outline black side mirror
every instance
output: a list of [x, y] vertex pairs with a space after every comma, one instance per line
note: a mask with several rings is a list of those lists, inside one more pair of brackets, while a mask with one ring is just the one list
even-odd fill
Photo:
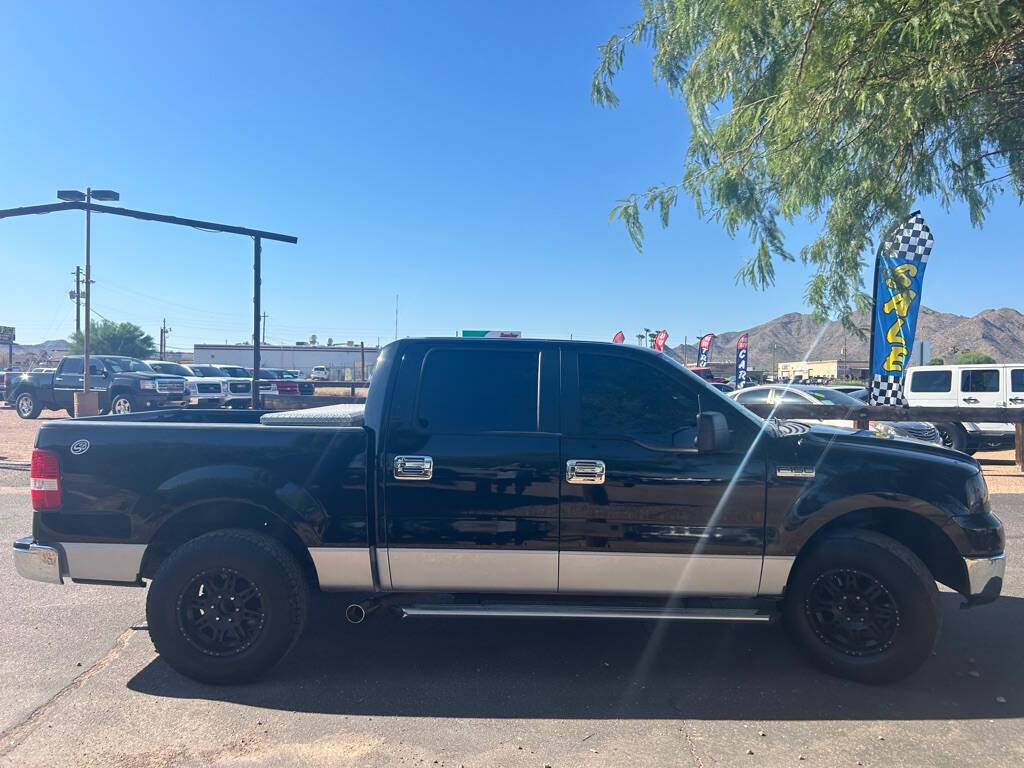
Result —
[[699, 414], [697, 418], [697, 431], [696, 446], [699, 453], [709, 453], [726, 451], [731, 445], [731, 435], [726, 419], [722, 413], [713, 411], [706, 411]]

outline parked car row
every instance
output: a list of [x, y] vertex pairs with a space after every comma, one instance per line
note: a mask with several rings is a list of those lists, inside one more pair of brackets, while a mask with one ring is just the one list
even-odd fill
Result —
[[[241, 366], [200, 364], [182, 364], [159, 360], [144, 360], [114, 355], [92, 355], [90, 359], [90, 390], [98, 394], [100, 412], [122, 414], [137, 411], [191, 406], [245, 408], [251, 403], [252, 371]], [[64, 358], [55, 370], [0, 374], [0, 397], [14, 407], [21, 418], [34, 419], [44, 410], [63, 410], [74, 416], [74, 395], [83, 389], [84, 357], [75, 355]], [[260, 370], [260, 393], [266, 395], [314, 395], [313, 382], [297, 379], [298, 372], [271, 368]]]

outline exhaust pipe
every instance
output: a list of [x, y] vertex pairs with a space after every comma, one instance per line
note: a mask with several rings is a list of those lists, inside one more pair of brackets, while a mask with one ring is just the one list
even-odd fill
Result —
[[373, 601], [363, 601], [365, 602], [351, 604], [346, 608], [345, 615], [348, 622], [352, 624], [361, 624], [369, 614], [379, 606]]

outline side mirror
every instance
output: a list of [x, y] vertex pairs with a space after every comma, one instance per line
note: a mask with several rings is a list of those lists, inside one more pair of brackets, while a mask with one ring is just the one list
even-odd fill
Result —
[[722, 413], [713, 411], [706, 411], [698, 414], [696, 446], [699, 453], [713, 453], [727, 450], [731, 444], [731, 435], [726, 419]]

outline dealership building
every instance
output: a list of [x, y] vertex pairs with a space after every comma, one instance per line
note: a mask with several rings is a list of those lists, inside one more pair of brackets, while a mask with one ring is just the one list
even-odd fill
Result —
[[[349, 343], [342, 345], [260, 345], [261, 367], [297, 370], [306, 378], [315, 366], [324, 366], [328, 369], [329, 379], [337, 381], [366, 381], [373, 370], [380, 348]], [[251, 344], [226, 345], [206, 344], [195, 344], [193, 357], [196, 364], [219, 364], [251, 367], [253, 363], [253, 348]]]

